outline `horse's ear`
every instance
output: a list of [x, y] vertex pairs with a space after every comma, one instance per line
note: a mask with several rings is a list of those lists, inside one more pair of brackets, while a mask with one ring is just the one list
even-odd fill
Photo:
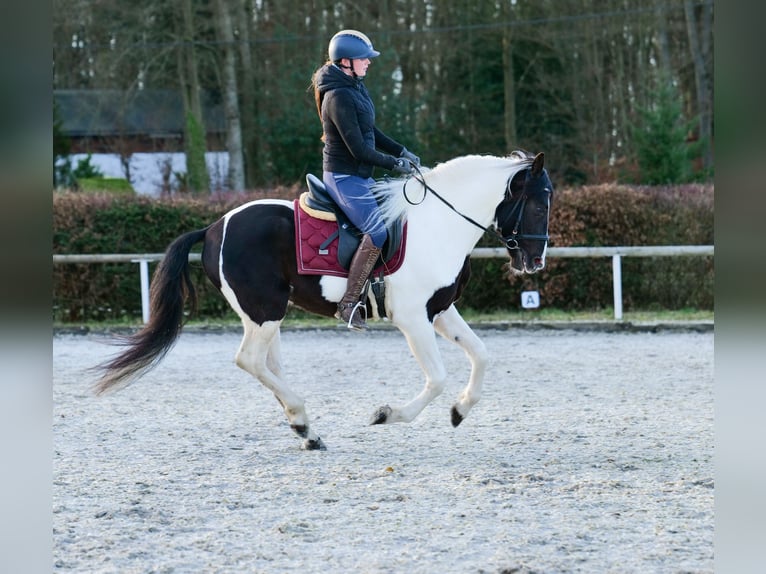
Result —
[[544, 153], [540, 151], [535, 157], [532, 164], [531, 170], [531, 174], [537, 176], [541, 174], [544, 166]]

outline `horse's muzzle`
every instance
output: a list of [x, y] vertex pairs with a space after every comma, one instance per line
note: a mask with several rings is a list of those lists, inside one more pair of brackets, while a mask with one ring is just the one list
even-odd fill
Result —
[[541, 256], [537, 256], [530, 259], [525, 255], [521, 258], [523, 263], [523, 272], [529, 274], [533, 274], [543, 269], [545, 265], [545, 259]]

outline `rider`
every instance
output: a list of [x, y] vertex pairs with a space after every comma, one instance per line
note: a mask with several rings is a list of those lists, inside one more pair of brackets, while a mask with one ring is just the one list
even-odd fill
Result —
[[323, 126], [323, 180], [329, 193], [350, 220], [363, 234], [361, 242], [351, 261], [345, 293], [339, 303], [336, 317], [347, 323], [348, 328], [359, 331], [367, 327], [359, 309], [362, 292], [387, 237], [387, 232], [376, 201], [371, 191], [373, 168], [377, 166], [399, 174], [409, 174], [420, 162], [419, 158], [375, 126], [375, 108], [363, 80], [372, 59], [379, 55], [366, 35], [356, 30], [342, 30], [333, 36], [329, 44], [329, 61], [314, 72], [312, 80], [317, 108]]

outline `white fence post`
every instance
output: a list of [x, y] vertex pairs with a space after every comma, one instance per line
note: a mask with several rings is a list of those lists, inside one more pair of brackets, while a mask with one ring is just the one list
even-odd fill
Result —
[[133, 262], [139, 263], [140, 273], [141, 298], [142, 306], [142, 318], [144, 324], [148, 323], [150, 316], [149, 293], [149, 259], [134, 259]]
[[621, 261], [621, 254], [614, 254], [612, 257], [613, 285], [614, 313], [614, 317], [617, 322], [623, 319], [622, 297]]

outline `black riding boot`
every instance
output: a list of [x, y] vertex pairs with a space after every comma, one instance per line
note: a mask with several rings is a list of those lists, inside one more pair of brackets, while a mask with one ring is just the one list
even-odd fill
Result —
[[369, 235], [364, 235], [360, 244], [352, 259], [350, 266], [346, 291], [338, 306], [336, 317], [345, 322], [350, 330], [362, 330], [366, 328], [366, 308], [360, 301], [363, 289], [368, 279], [381, 250], [374, 245]]

